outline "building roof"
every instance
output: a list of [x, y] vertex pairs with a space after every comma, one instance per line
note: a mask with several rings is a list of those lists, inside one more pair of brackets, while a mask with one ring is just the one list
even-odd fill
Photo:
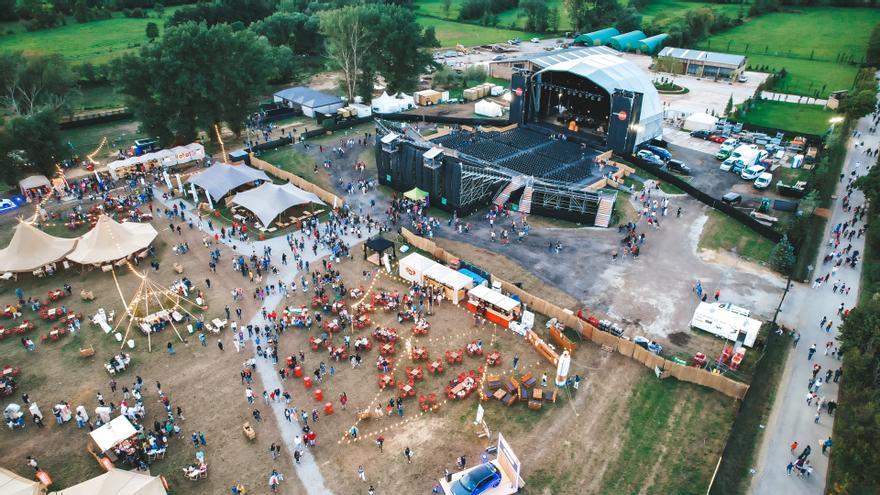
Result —
[[639, 51], [650, 54], [658, 50], [669, 36], [667, 33], [662, 33], [657, 35], [642, 39], [637, 43]]
[[619, 35], [620, 33], [617, 29], [613, 27], [598, 30], [578, 36], [574, 41], [574, 43], [583, 43], [589, 46], [599, 45], [608, 41], [611, 37]]
[[609, 41], [611, 46], [615, 49], [623, 51], [634, 49], [638, 47], [638, 42], [647, 36], [641, 31], [635, 30], [626, 33], [611, 37]]
[[507, 59], [499, 62], [504, 63], [526, 61], [530, 61], [539, 68], [545, 68], [561, 62], [578, 59], [590, 55], [601, 54], [614, 55], [618, 55], [619, 52], [609, 47], [601, 46], [593, 47], [578, 47], [553, 51], [549, 53], [535, 53]]
[[82, 264], [95, 264], [119, 260], [148, 247], [159, 234], [150, 223], [117, 222], [106, 215], [101, 215], [93, 228], [88, 232], [79, 238], [75, 248], [66, 256], [69, 260]]
[[659, 96], [649, 76], [641, 69], [633, 63], [618, 56], [606, 55], [591, 55], [578, 59], [559, 63], [543, 70], [540, 72], [568, 72], [588, 79], [612, 95], [616, 89], [627, 90], [642, 93], [643, 97], [639, 123], [643, 128], [638, 134], [638, 143], [662, 134], [661, 129], [663, 109]]
[[252, 168], [245, 165], [231, 165], [223, 163], [216, 163], [207, 169], [192, 176], [188, 179], [188, 183], [192, 183], [206, 191], [215, 201], [220, 199], [230, 191], [245, 184], [259, 180], [270, 182], [272, 181], [263, 171]]
[[332, 95], [317, 91], [307, 87], [293, 87], [273, 93], [275, 97], [303, 106], [312, 108], [316, 108], [335, 104], [342, 103], [342, 99], [338, 96]]
[[260, 221], [263, 225], [268, 227], [271, 222], [282, 213], [288, 209], [295, 206], [309, 203], [324, 204], [315, 194], [304, 190], [289, 183], [281, 185], [277, 185], [270, 182], [266, 182], [260, 186], [237, 194], [233, 198], [232, 202], [252, 212]]
[[28, 223], [20, 222], [16, 228], [13, 236], [8, 246], [0, 251], [0, 272], [27, 272], [35, 270], [45, 265], [58, 261], [73, 250], [77, 240], [54, 237]]
[[665, 47], [658, 54], [659, 57], [670, 57], [674, 58], [713, 64], [727, 65], [737, 67], [744, 64], [746, 57], [742, 55], [729, 54], [716, 52], [711, 52], [696, 50], [673, 47]]

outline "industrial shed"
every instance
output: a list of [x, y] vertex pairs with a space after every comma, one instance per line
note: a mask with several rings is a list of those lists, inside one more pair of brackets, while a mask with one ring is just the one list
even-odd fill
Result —
[[576, 45], [595, 46], [603, 45], [609, 42], [611, 38], [620, 34], [620, 32], [614, 27], [607, 28], [580, 35], [581, 36], [576, 37], [573, 43]]
[[665, 41], [668, 37], [668, 34], [664, 33], [642, 39], [638, 43], [637, 49], [640, 53], [647, 54], [653, 54], [659, 51]]
[[321, 114], [331, 114], [344, 105], [343, 100], [337, 96], [320, 92], [307, 87], [294, 87], [275, 92], [273, 98], [276, 103], [281, 103], [290, 108], [300, 108], [305, 116], [311, 117], [315, 117], [316, 113]]
[[609, 42], [610, 46], [616, 50], [623, 52], [636, 50], [639, 46], [639, 41], [645, 39], [646, 35], [641, 31], [637, 30], [611, 37]]
[[658, 53], [656, 67], [662, 71], [720, 80], [736, 80], [746, 67], [746, 56], [671, 47], [665, 47]]

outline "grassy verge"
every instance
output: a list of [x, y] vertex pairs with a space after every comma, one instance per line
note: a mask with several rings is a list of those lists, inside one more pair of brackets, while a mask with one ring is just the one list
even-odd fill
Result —
[[443, 48], [454, 48], [457, 43], [466, 46], [472, 46], [505, 42], [513, 38], [528, 39], [533, 34], [520, 31], [482, 26], [478, 25], [451, 21], [433, 17], [418, 16], [417, 21], [424, 27], [433, 26], [436, 31], [436, 35]]
[[764, 350], [756, 366], [754, 375], [761, 378], [752, 382], [733, 424], [714, 483], [709, 491], [710, 495], [725, 495], [746, 493], [751, 477], [749, 471], [754, 465], [755, 451], [760, 442], [764, 430], [760, 425], [765, 425], [772, 408], [779, 379], [781, 378], [791, 345], [789, 336], [776, 334], [773, 327], [767, 333]]
[[330, 176], [323, 167], [318, 167], [318, 171], [315, 172], [316, 163], [315, 159], [303, 152], [288, 146], [284, 146], [274, 150], [263, 153], [258, 157], [286, 171], [290, 172], [307, 180], [328, 191], [332, 188]]
[[770, 253], [773, 248], [774, 244], [739, 222], [715, 210], [708, 212], [709, 219], [703, 229], [699, 243], [700, 248], [718, 251], [732, 251], [742, 258], [765, 263], [769, 261]]
[[[681, 495], [705, 493], [715, 464], [705, 460], [716, 458], [725, 439], [727, 430], [735, 412], [732, 401], [710, 390], [669, 379], [660, 381], [651, 374], [646, 374], [642, 381], [634, 386], [634, 391], [625, 410], [629, 413], [617, 460], [604, 475], [602, 493], [672, 493]], [[644, 471], [645, 465], [662, 466], [662, 473], [653, 473]]]
[[747, 112], [740, 110], [736, 118], [738, 122], [779, 129], [792, 132], [800, 132], [817, 135], [822, 135], [831, 125], [829, 121], [835, 113], [820, 106], [764, 100], [756, 100]]
[[106, 123], [60, 131], [62, 141], [70, 147], [72, 154], [82, 156], [93, 152], [99, 145], [104, 137], [108, 138], [108, 143], [103, 152], [95, 158], [99, 160], [105, 159], [110, 153], [121, 148], [125, 149], [133, 145], [134, 140], [149, 136], [139, 131], [139, 122], [134, 118]]

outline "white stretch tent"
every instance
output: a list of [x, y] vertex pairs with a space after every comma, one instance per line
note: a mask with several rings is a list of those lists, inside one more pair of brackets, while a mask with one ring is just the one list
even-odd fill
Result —
[[131, 222], [119, 223], [105, 215], [101, 215], [93, 229], [80, 237], [74, 250], [67, 255], [67, 259], [82, 264], [96, 264], [119, 260], [148, 247], [158, 234], [154, 227], [148, 223], [135, 223]]
[[505, 311], [510, 312], [519, 306], [519, 302], [492, 289], [483, 285], [479, 285], [469, 290], [468, 294], [476, 299], [484, 301]]
[[125, 416], [121, 415], [89, 433], [101, 452], [105, 452], [136, 434], [137, 430]]
[[496, 103], [490, 101], [484, 100], [479, 100], [475, 105], [474, 111], [476, 114], [491, 117], [499, 117], [503, 114], [503, 110], [501, 106]]
[[203, 159], [205, 156], [205, 151], [203, 145], [196, 143], [192, 143], [188, 145], [172, 148], [115, 161], [108, 164], [108, 169], [114, 179], [118, 179], [119, 175], [135, 167], [142, 165], [152, 168], [157, 166], [170, 167]]
[[245, 184], [259, 180], [270, 182], [272, 181], [263, 171], [243, 165], [231, 165], [224, 163], [216, 163], [204, 171], [190, 177], [187, 182], [195, 185], [206, 191], [216, 202], [229, 192], [234, 189]]
[[161, 478], [135, 471], [129, 471], [112, 467], [110, 471], [66, 489], [50, 493], [50, 495], [166, 495], [167, 493], [162, 482]]
[[708, 130], [714, 130], [718, 119], [710, 114], [704, 113], [695, 113], [688, 116], [683, 123], [683, 130], [687, 131]]
[[73, 250], [78, 240], [54, 237], [25, 222], [20, 221], [8, 246], [0, 251], [0, 272], [27, 272], [36, 270], [44, 266], [60, 260]]
[[376, 98], [371, 101], [371, 110], [375, 113], [395, 113], [411, 109], [416, 107], [413, 97], [402, 93], [400, 93], [395, 96], [391, 96], [384, 92], [381, 96]]
[[435, 263], [434, 265], [426, 269], [423, 274], [424, 278], [429, 279], [447, 288], [447, 294], [454, 304], [458, 304], [460, 296], [464, 296], [463, 291], [473, 287], [473, 279], [470, 277], [439, 263]]
[[13, 472], [0, 467], [0, 494], [5, 495], [32, 495], [45, 494], [45, 487], [37, 481], [30, 480], [20, 476]]
[[407, 281], [420, 284], [424, 282], [424, 272], [431, 267], [438, 263], [418, 253], [413, 253], [399, 260], [399, 275]]
[[733, 341], [740, 341], [747, 347], [753, 346], [762, 325], [761, 321], [743, 315], [723, 308], [716, 303], [706, 303], [702, 302], [698, 305], [691, 322], [691, 326], [696, 328]]
[[294, 206], [311, 203], [320, 204], [325, 204], [318, 196], [291, 184], [277, 185], [270, 182], [266, 182], [260, 186], [237, 194], [233, 197], [232, 202], [254, 213], [263, 225], [268, 227], [273, 220], [286, 210]]

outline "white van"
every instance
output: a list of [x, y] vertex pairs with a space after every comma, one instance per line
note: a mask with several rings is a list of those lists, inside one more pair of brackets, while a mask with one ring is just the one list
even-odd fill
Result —
[[740, 174], [740, 177], [745, 180], [751, 180], [755, 179], [766, 171], [765, 167], [761, 165], [752, 165], [743, 170]]
[[763, 172], [756, 178], [753, 184], [755, 188], [760, 189], [765, 189], [770, 186], [773, 178], [772, 174], [767, 172]]

